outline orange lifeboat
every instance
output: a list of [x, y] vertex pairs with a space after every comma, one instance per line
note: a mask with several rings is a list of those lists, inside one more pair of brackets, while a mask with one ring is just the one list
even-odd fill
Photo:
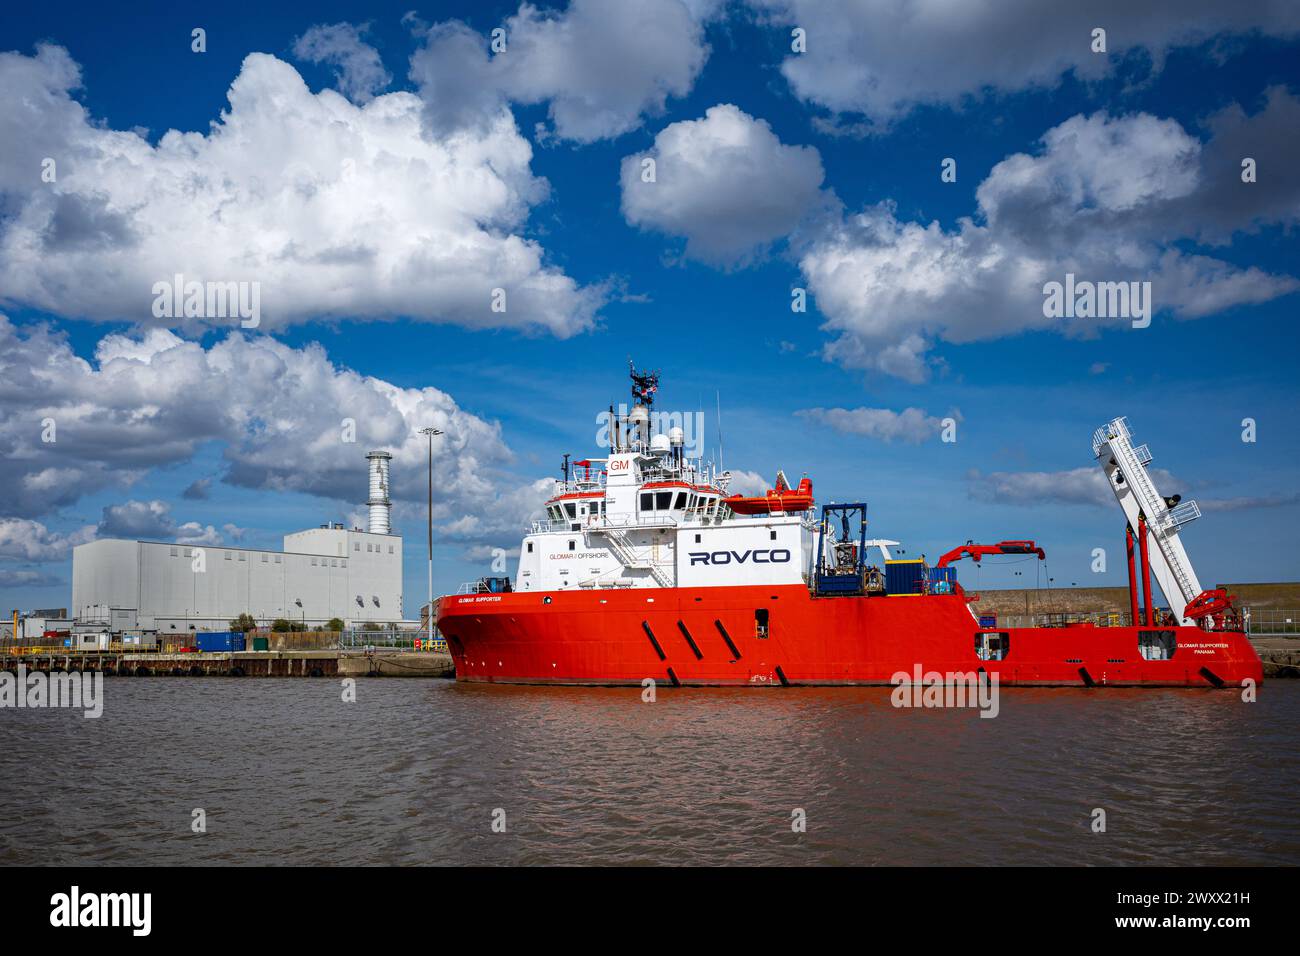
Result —
[[814, 502], [811, 479], [803, 477], [796, 489], [791, 489], [782, 471], [778, 473], [775, 488], [769, 490], [762, 496], [747, 496], [734, 495], [722, 500], [736, 514], [747, 515], [805, 511], [813, 507]]

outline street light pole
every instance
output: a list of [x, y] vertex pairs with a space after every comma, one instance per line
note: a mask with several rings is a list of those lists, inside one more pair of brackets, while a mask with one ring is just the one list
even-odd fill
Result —
[[433, 564], [432, 541], [432, 437], [444, 434], [441, 430], [431, 427], [420, 428], [420, 433], [428, 436], [428, 493], [427, 516], [428, 595], [427, 613], [428, 619], [428, 643], [432, 645], [434, 624], [433, 619]]

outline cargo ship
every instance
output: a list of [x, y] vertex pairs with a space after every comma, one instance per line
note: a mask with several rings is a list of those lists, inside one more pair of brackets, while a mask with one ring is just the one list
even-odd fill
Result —
[[[1146, 466], [1152, 459], [1146, 445], [1134, 446], [1126, 420], [1118, 417], [1096, 431], [1091, 448], [1126, 517], [1130, 616], [1120, 627], [1069, 619], [1027, 627], [1000, 627], [995, 616], [978, 614], [978, 594], [968, 594], [956, 580], [954, 562], [994, 554], [1045, 555], [1031, 540], [957, 546], [933, 564], [896, 557], [898, 541], [867, 537], [867, 503], [825, 504], [818, 518], [810, 477], [793, 485], [778, 471], [773, 488], [760, 495], [729, 494], [731, 474], [686, 453], [683, 429], [652, 413], [660, 375], [632, 369], [632, 407], [610, 408], [605, 455], [565, 462], [544, 513], [523, 536], [515, 578], [485, 578], [437, 601], [436, 619], [462, 681], [540, 684], [716, 686], [777, 687], [900, 683], [900, 674], [996, 675], [1000, 684], [1074, 687], [1163, 686], [1222, 688], [1262, 681], [1262, 664], [1243, 632], [1232, 594], [1202, 589], [1179, 538], [1179, 529], [1200, 514], [1195, 502], [1160, 495]], [[1166, 598], [1167, 609], [1153, 605], [1152, 577]]]

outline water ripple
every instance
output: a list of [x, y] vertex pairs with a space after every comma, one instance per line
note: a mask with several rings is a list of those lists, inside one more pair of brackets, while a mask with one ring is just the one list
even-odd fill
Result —
[[[356, 703], [344, 703], [334, 681], [166, 678], [109, 681], [102, 720], [59, 711], [0, 711], [0, 864], [653, 864], [1294, 864], [1300, 861], [1300, 819], [1290, 799], [1300, 781], [1295, 728], [1300, 725], [1300, 682], [1271, 682], [1252, 706], [1228, 692], [1003, 690], [1000, 717], [986, 721], [970, 710], [894, 710], [887, 689], [660, 690], [656, 704], [642, 704], [639, 690], [472, 686], [436, 681], [362, 680]], [[206, 811], [207, 833], [190, 830], [195, 807]], [[1106, 810], [1106, 832], [1091, 831], [1093, 808]], [[492, 832], [496, 810], [505, 812], [506, 833]], [[791, 830], [797, 810], [806, 817], [806, 833]]]

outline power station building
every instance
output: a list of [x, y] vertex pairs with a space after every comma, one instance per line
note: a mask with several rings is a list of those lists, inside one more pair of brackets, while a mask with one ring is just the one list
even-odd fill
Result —
[[181, 634], [191, 630], [225, 630], [237, 615], [249, 613], [262, 625], [281, 617], [313, 628], [338, 617], [348, 625], [397, 623], [403, 620], [402, 537], [391, 533], [388, 473], [391, 454], [373, 451], [368, 457], [370, 477], [369, 530], [351, 529], [336, 523], [284, 535], [282, 552], [206, 545], [202, 547], [155, 541], [99, 539], [73, 549], [72, 614], [77, 621], [101, 623], [114, 631], [139, 630]]

